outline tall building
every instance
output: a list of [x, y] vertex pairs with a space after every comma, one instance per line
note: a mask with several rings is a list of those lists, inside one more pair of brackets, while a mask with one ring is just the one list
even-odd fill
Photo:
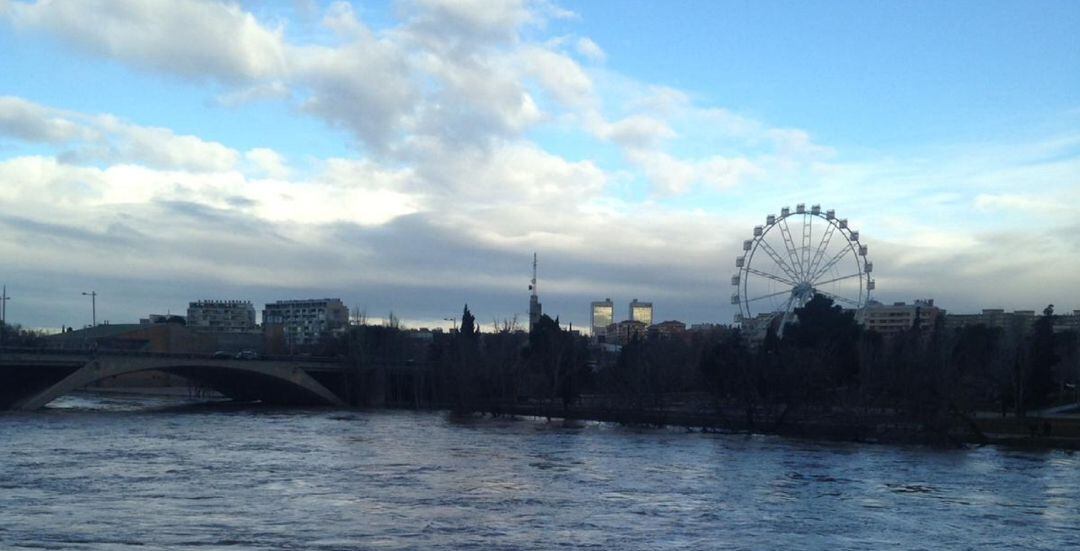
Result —
[[191, 329], [197, 331], [242, 333], [252, 331], [256, 328], [255, 317], [255, 309], [250, 301], [234, 300], [203, 300], [189, 303], [187, 314], [187, 326]]
[[328, 298], [324, 299], [286, 300], [266, 304], [263, 313], [263, 321], [264, 331], [270, 333], [282, 331], [286, 345], [305, 345], [318, 343], [322, 337], [344, 329], [348, 324], [348, 310], [341, 300]]
[[609, 297], [603, 301], [597, 301], [591, 302], [590, 309], [590, 320], [591, 332], [594, 340], [601, 341], [606, 337], [606, 331], [608, 326], [614, 323], [614, 304]]
[[537, 282], [537, 256], [534, 252], [533, 267], [533, 271], [531, 283], [529, 287], [531, 294], [529, 308], [529, 328], [531, 332], [539, 321], [542, 315], [542, 307], [538, 299]]
[[647, 327], [653, 324], [653, 306], [651, 302], [641, 302], [634, 298], [629, 305], [629, 320], [643, 322]]

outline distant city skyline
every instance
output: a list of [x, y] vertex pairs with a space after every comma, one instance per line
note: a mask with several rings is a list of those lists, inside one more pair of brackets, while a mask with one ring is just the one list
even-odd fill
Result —
[[655, 321], [731, 323], [730, 280], [741, 244], [768, 215], [803, 202], [834, 210], [860, 232], [875, 267], [875, 298], [885, 303], [931, 297], [946, 311], [1080, 309], [1074, 285], [1080, 269], [1080, 42], [1080, 4], [1066, 1], [1004, 2], [789, 3], [556, 1], [452, 2], [437, 0], [260, 3], [254, 2], [96, 0], [57, 2], [0, 0], [0, 282], [7, 285], [7, 321], [33, 328], [88, 325], [95, 291], [98, 322], [136, 321], [150, 313], [179, 312], [200, 298], [242, 299], [259, 305], [290, 298], [334, 297], [378, 320], [392, 312], [409, 326], [446, 326], [467, 304], [483, 326], [514, 317], [527, 327], [532, 254], [538, 253], [538, 287], [544, 313], [586, 330], [592, 302], [612, 297], [619, 320], [633, 297], [655, 304]]

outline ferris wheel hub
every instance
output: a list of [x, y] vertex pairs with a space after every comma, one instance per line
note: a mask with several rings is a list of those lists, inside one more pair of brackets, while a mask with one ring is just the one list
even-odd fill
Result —
[[803, 282], [799, 283], [792, 288], [791, 294], [794, 299], [802, 304], [804, 304], [812, 298], [815, 292], [814, 287], [808, 282]]

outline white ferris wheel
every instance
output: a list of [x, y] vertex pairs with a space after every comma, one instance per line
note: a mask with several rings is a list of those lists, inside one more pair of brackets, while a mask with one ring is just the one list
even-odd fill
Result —
[[731, 303], [740, 306], [734, 320], [739, 323], [782, 316], [781, 328], [789, 321], [794, 309], [803, 306], [816, 294], [825, 295], [844, 308], [860, 310], [866, 306], [875, 283], [871, 276], [873, 266], [867, 257], [867, 246], [859, 242], [859, 232], [851, 229], [846, 219], [838, 219], [833, 210], [822, 211], [818, 204], [806, 209], [804, 204], [798, 204], [793, 212], [785, 206], [778, 215], [768, 214], [765, 225], [753, 227], [753, 238], [743, 241], [743, 254], [736, 258], [737, 273], [732, 276], [731, 282], [735, 290], [731, 297]]

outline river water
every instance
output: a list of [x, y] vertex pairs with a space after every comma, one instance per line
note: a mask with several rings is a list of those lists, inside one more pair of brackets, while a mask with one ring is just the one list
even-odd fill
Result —
[[599, 423], [571, 427], [535, 420], [458, 419], [436, 412], [297, 410], [192, 405], [179, 398], [83, 396], [65, 397], [39, 413], [0, 414], [0, 549], [550, 549], [554, 548], [647, 549], [1080, 549], [1080, 456], [1064, 451], [1022, 451], [991, 447], [961, 450], [802, 441], [777, 437], [689, 433], [676, 430], [637, 430]]

